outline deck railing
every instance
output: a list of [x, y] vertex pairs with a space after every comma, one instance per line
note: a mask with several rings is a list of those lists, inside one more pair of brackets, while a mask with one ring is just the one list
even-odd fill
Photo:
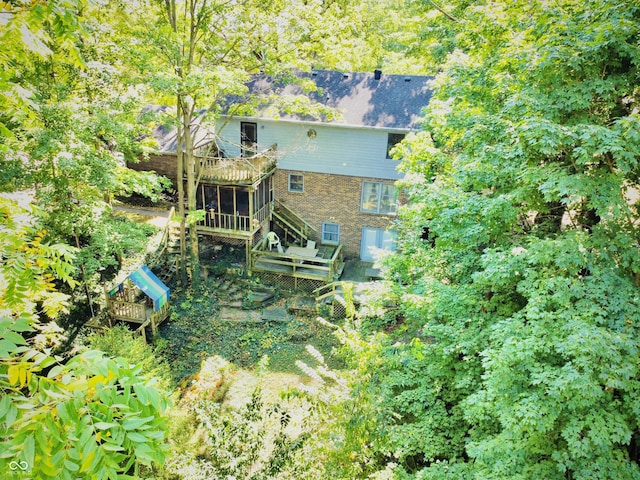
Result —
[[240, 184], [251, 184], [259, 180], [273, 171], [276, 167], [275, 146], [273, 146], [268, 149], [250, 157], [227, 158], [219, 157], [201, 157], [197, 167], [196, 174], [203, 179], [211, 181], [221, 181]]
[[247, 215], [231, 214], [220, 213], [214, 210], [209, 210], [205, 220], [204, 225], [211, 228], [239, 231], [249, 231], [251, 226], [251, 217]]
[[254, 219], [260, 224], [261, 224], [270, 216], [271, 212], [271, 204], [267, 203], [254, 214]]
[[253, 231], [263, 222], [268, 218], [270, 211], [270, 205], [266, 204], [261, 209], [257, 211], [253, 217], [246, 215], [222, 213], [212, 209], [207, 211], [204, 221], [199, 223], [199, 225], [211, 228], [222, 230], [249, 232]]
[[305, 257], [292, 254], [275, 252], [264, 250], [264, 244], [260, 243], [252, 250], [251, 263], [251, 270], [255, 272], [267, 272], [300, 278], [315, 280], [321, 280], [327, 282], [333, 282], [339, 274], [341, 268], [342, 258], [341, 244], [336, 248], [331, 257], [327, 259], [318, 257]]
[[112, 317], [119, 320], [125, 320], [140, 323], [145, 322], [147, 316], [146, 313], [146, 306], [144, 302], [139, 303], [125, 302], [126, 301], [109, 300], [109, 312]]

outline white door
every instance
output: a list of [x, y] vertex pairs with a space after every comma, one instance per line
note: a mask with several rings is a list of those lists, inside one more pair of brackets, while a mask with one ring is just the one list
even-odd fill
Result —
[[362, 261], [373, 262], [379, 250], [394, 251], [396, 247], [396, 233], [377, 228], [364, 227], [362, 231], [361, 253], [360, 257]]

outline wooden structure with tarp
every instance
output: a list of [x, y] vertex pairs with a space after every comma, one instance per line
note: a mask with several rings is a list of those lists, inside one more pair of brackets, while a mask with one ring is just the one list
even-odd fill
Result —
[[107, 293], [106, 298], [108, 313], [112, 320], [129, 322], [140, 325], [134, 332], [141, 334], [146, 341], [145, 330], [147, 326], [151, 327], [152, 334], [155, 335], [158, 327], [170, 314], [170, 289], [144, 264], [138, 269], [130, 274], [123, 282]]

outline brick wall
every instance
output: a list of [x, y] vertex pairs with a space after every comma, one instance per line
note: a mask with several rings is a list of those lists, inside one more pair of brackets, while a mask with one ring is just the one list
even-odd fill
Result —
[[[388, 228], [395, 217], [387, 215], [364, 213], [360, 211], [362, 187], [362, 181], [380, 181], [380, 179], [328, 174], [324, 174], [278, 169], [274, 175], [274, 197], [299, 215], [315, 228], [320, 236], [323, 222], [332, 222], [340, 225], [340, 241], [343, 245], [345, 255], [354, 256], [359, 256], [362, 230], [363, 227]], [[288, 186], [289, 174], [302, 174], [304, 178], [304, 193], [288, 192]]]
[[138, 171], [154, 171], [158, 174], [168, 177], [173, 183], [175, 186], [177, 177], [177, 159], [175, 154], [165, 154], [161, 155], [150, 155], [148, 160], [142, 160], [138, 163], [133, 163], [129, 162], [127, 166], [132, 169]]
[[[343, 245], [345, 255], [358, 257], [360, 253], [362, 227], [389, 228], [395, 216], [365, 213], [360, 211], [362, 187], [362, 181], [388, 181], [375, 178], [316, 173], [277, 169], [274, 175], [274, 196], [315, 228], [320, 238], [323, 221], [340, 224], [340, 241]], [[171, 179], [175, 186], [176, 174], [176, 155], [152, 155], [148, 161], [127, 165], [132, 169], [141, 171], [152, 170]], [[288, 178], [291, 173], [304, 175], [304, 193], [288, 192]]]

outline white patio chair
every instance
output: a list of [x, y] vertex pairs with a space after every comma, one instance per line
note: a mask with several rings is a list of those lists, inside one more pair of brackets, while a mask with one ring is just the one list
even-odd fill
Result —
[[267, 237], [269, 251], [272, 251], [273, 247], [275, 246], [278, 252], [281, 252], [282, 248], [279, 237], [278, 236], [275, 232], [271, 231], [267, 233], [266, 239]]

